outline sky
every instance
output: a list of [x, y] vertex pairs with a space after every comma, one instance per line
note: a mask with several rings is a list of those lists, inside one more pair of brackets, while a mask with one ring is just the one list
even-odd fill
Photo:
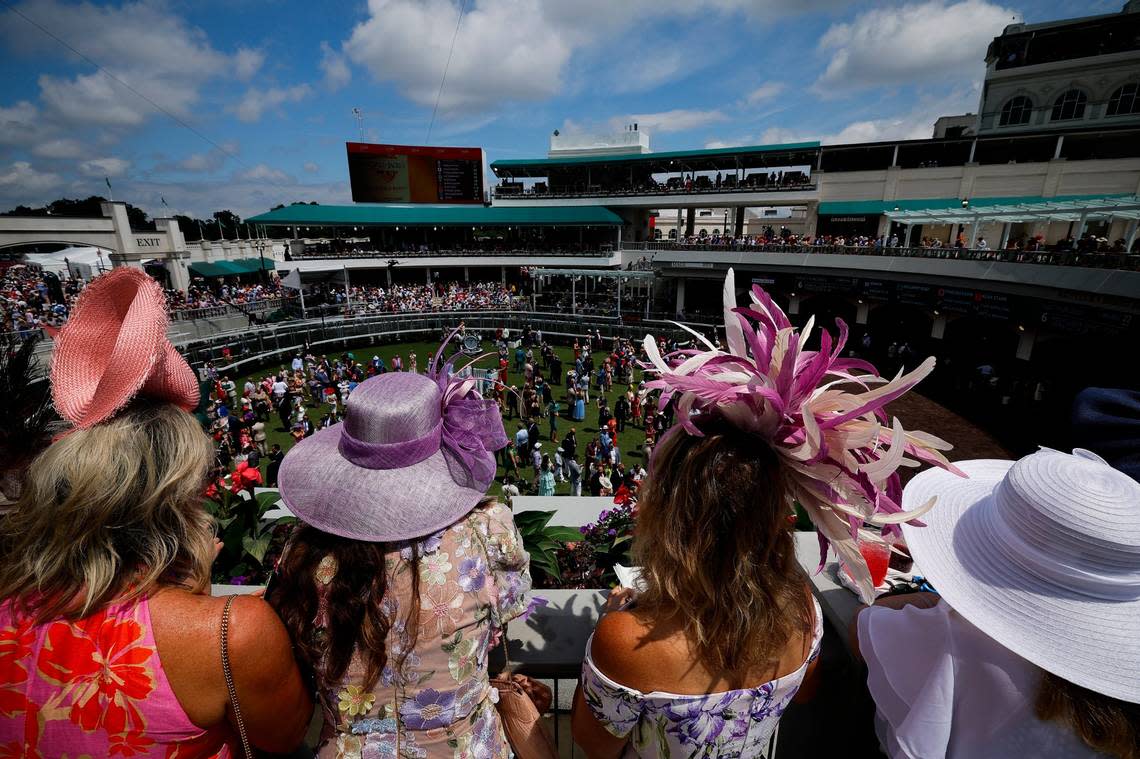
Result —
[[425, 0], [276, 0], [147, 0], [101, 3], [60, 0], [0, 1], [0, 209], [108, 192], [155, 215], [182, 213], [203, 216], [227, 207], [244, 218], [290, 202], [350, 203], [344, 143], [362, 136], [352, 109], [361, 111], [366, 142], [484, 147], [487, 159], [545, 157], [551, 132], [617, 132], [636, 120], [657, 151], [815, 140], [837, 143], [930, 136], [936, 117], [977, 111], [986, 46], [1008, 23], [1043, 21], [1119, 11], [1124, 0]]

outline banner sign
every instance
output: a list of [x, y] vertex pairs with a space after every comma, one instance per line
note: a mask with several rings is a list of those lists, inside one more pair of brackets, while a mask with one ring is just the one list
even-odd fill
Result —
[[346, 147], [352, 198], [354, 202], [377, 203], [475, 204], [484, 202], [483, 153], [482, 148], [467, 148], [388, 145], [349, 142]]

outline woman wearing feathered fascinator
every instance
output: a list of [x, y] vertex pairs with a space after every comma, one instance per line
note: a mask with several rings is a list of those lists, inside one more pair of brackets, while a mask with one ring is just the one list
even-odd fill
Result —
[[848, 327], [837, 319], [838, 337], [821, 330], [818, 350], [808, 350], [814, 319], [798, 332], [764, 289], [753, 287], [749, 306], [737, 307], [734, 274], [730, 269], [724, 285], [725, 350], [694, 332], [697, 347], [662, 356], [652, 335], [645, 338], [649, 390], [661, 390], [661, 406], [673, 402], [677, 421], [655, 448], [639, 511], [634, 551], [645, 581], [632, 606], [611, 611], [600, 621], [588, 646], [573, 715], [574, 739], [593, 756], [764, 756], [778, 720], [795, 695], [807, 696], [822, 635], [822, 615], [796, 558], [790, 515], [798, 502], [817, 528], [823, 560], [830, 545], [853, 578], [865, 603], [875, 596], [859, 541], [883, 541], [867, 524], [890, 536], [904, 522], [914, 523], [935, 504], [933, 497], [910, 511], [903, 511], [898, 468], [926, 463], [957, 473], [941, 452], [951, 447], [932, 435], [906, 430], [882, 410], [932, 371], [934, 358], [887, 382], [867, 362], [842, 357]]

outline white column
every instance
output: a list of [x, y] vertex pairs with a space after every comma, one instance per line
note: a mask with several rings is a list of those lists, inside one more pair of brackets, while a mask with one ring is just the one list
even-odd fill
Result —
[[865, 302], [861, 302], [857, 305], [856, 324], [865, 325], [868, 323], [869, 311], [869, 304]]
[[1079, 219], [1074, 239], [1075, 241], [1079, 241], [1083, 237], [1087, 223], [1087, 212], [1082, 212]]
[[1129, 225], [1125, 237], [1126, 240], [1125, 251], [1130, 253], [1133, 245], [1137, 237], [1138, 228], [1140, 228], [1140, 220], [1133, 219]]
[[979, 216], [974, 216], [973, 220], [970, 227], [970, 234], [968, 240], [967, 248], [972, 249], [975, 247], [978, 235], [980, 224]]
[[788, 313], [791, 315], [798, 315], [800, 312], [800, 296], [793, 293], [789, 297], [789, 306]]
[[931, 336], [934, 339], [943, 339], [947, 322], [945, 315], [936, 315], [933, 320]]
[[1005, 250], [1008, 244], [1012, 225], [1009, 221], [1003, 224], [1000, 243], [998, 247], [999, 250]]
[[1016, 358], [1028, 361], [1031, 357], [1033, 348], [1035, 343], [1036, 333], [1036, 329], [1024, 329], [1020, 334], [1016, 354]]
[[465, 266], [463, 268], [464, 277], [464, 281], [465, 283], [469, 283], [470, 282], [469, 275], [469, 267]]
[[506, 271], [506, 267], [501, 265], [501, 284], [505, 287], [507, 282]]
[[675, 313], [679, 315], [683, 312], [685, 305], [685, 288], [686, 280], [680, 277], [677, 281]]

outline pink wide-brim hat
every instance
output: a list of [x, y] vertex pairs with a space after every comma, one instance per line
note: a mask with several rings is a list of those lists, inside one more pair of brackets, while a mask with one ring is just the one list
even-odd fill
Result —
[[495, 478], [496, 466], [494, 451], [507, 443], [497, 405], [461, 388], [446, 378], [403, 372], [392, 372], [371, 377], [355, 387], [345, 404], [345, 420], [320, 431], [294, 445], [281, 463], [277, 481], [283, 502], [298, 518], [324, 532], [367, 542], [394, 542], [427, 536], [458, 521], [478, 504]]
[[194, 409], [199, 401], [198, 384], [193, 371], [167, 338], [168, 319], [165, 295], [160, 285], [142, 270], [122, 266], [94, 279], [81, 293], [69, 319], [55, 339], [51, 371], [53, 401], [57, 411], [77, 429], [85, 429], [108, 419], [138, 395], [169, 402], [187, 411]]

